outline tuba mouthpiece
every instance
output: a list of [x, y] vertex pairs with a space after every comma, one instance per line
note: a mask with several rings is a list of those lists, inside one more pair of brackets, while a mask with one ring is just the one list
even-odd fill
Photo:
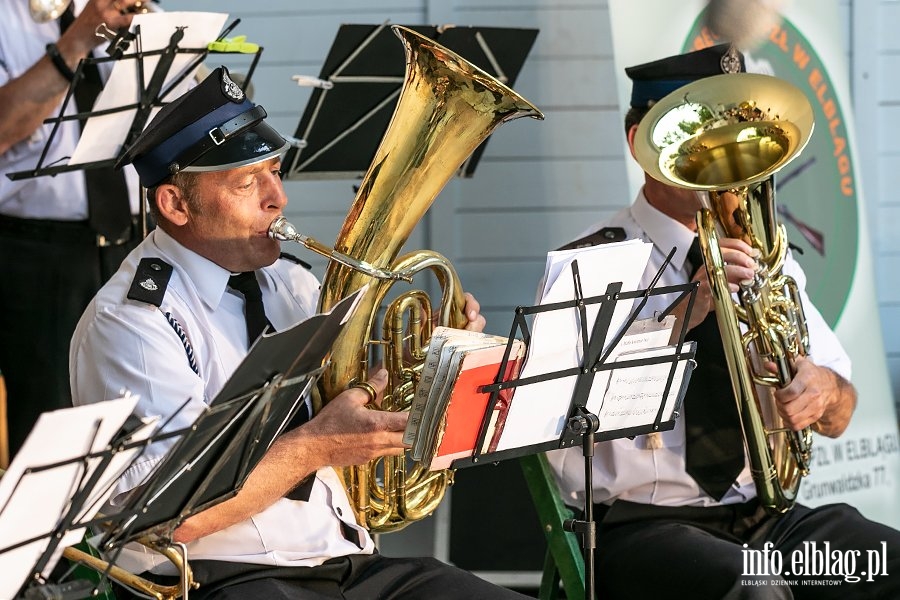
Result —
[[280, 216], [273, 220], [268, 229], [268, 237], [281, 241], [292, 241], [297, 239], [299, 235], [295, 227], [283, 216]]

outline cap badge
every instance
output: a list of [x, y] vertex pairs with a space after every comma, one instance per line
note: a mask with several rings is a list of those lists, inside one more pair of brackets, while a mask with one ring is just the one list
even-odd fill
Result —
[[222, 76], [222, 90], [224, 94], [234, 102], [239, 103], [244, 100], [244, 92], [229, 76], [227, 72], [223, 69]]
[[741, 66], [740, 57], [734, 45], [731, 44], [726, 52], [722, 56], [720, 60], [720, 65], [723, 73], [729, 74], [741, 72]]
[[149, 291], [154, 291], [158, 290], [158, 285], [150, 278], [145, 279], [147, 280], [142, 281], [139, 285], [143, 288]]

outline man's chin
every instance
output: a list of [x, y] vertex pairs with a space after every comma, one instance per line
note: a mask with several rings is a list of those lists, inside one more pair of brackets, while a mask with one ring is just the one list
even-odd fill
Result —
[[277, 261], [281, 254], [281, 242], [276, 240], [268, 240], [271, 242], [271, 246], [262, 254], [261, 260], [267, 260], [264, 266], [269, 266], [273, 264]]
[[281, 253], [275, 253], [274, 255], [270, 253], [265, 254], [260, 256], [258, 261], [259, 267], [257, 268], [267, 267], [273, 265], [278, 259]]

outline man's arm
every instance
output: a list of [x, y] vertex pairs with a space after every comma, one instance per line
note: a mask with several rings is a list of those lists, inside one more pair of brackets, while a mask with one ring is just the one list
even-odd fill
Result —
[[839, 437], [847, 427], [857, 404], [857, 393], [853, 385], [843, 377], [828, 367], [818, 366], [805, 357], [799, 357], [794, 364], [796, 371], [793, 379], [789, 385], [775, 392], [779, 412], [787, 425], [797, 431], [809, 425], [817, 432], [828, 437]]
[[[13, 145], [29, 137], [57, 108], [70, 83], [56, 68], [49, 57], [45, 55], [20, 76], [11, 80], [0, 88], [0, 154], [4, 153]], [[113, 4], [113, 0], [91, 0], [57, 43], [59, 53], [66, 64], [73, 72], [77, 65], [101, 40], [95, 33], [97, 27], [104, 22], [111, 30], [130, 26], [133, 14], [122, 14]], [[119, 4], [124, 7], [131, 4], [131, 0], [120, 0]]]
[[[245, 520], [271, 506], [319, 468], [359, 465], [381, 456], [401, 454], [406, 448], [402, 441], [408, 417], [408, 412], [392, 412], [366, 409], [371, 396], [357, 388], [350, 388], [333, 399], [309, 422], [279, 437], [248, 477], [240, 492], [234, 497], [188, 519], [174, 532], [174, 541], [187, 543]], [[482, 332], [486, 320], [480, 313], [480, 305], [472, 294], [466, 293], [464, 311], [467, 321], [466, 329]], [[377, 404], [388, 381], [388, 372], [382, 369], [367, 381], [377, 390]]]
[[[271, 506], [311, 474], [323, 467], [330, 466], [342, 467], [365, 463], [379, 456], [401, 454], [406, 447], [401, 443], [409, 413], [372, 410], [365, 408], [370, 399], [369, 394], [358, 388], [350, 388], [328, 402], [314, 418], [305, 424], [280, 436], [251, 473], [239, 493], [230, 499], [189, 518], [175, 531], [174, 541], [187, 543], [245, 520]], [[367, 381], [377, 390], [379, 399], [387, 383], [387, 372], [383, 370]]]

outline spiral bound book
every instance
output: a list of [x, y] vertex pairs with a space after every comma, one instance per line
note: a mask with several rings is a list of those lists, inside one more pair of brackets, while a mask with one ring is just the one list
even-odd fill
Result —
[[[456, 457], [472, 455], [482, 423], [488, 418], [491, 422], [491, 430], [500, 421], [505, 404], [499, 401], [490, 416], [486, 414], [490, 394], [480, 389], [494, 382], [508, 343], [508, 338], [463, 330], [439, 327], [432, 335], [422, 373], [416, 389], [404, 440], [411, 448], [411, 458], [429, 464], [434, 469], [445, 469]], [[506, 373], [516, 372], [524, 353], [524, 344], [519, 340], [514, 340], [514, 350], [509, 359]]]
[[[437, 409], [432, 441], [423, 459], [428, 462], [431, 470], [448, 469], [454, 460], [471, 456], [474, 452], [483, 421], [488, 420], [487, 444], [480, 451], [490, 451], [489, 444], [496, 436], [498, 429], [504, 422], [513, 390], [506, 390], [505, 401], [498, 401], [488, 415], [489, 392], [483, 391], [483, 386], [493, 383], [501, 366], [506, 350], [506, 343], [463, 349], [455, 353]], [[517, 374], [524, 352], [524, 343], [519, 340], [513, 340], [513, 350], [503, 369], [503, 380], [508, 380]]]

